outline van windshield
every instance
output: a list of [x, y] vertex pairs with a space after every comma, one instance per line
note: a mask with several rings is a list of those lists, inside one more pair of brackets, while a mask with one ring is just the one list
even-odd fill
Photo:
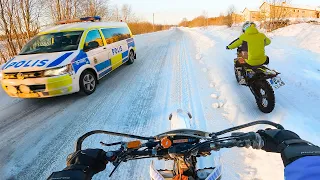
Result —
[[70, 32], [61, 32], [46, 34], [36, 36], [23, 47], [20, 53], [20, 55], [34, 54], [43, 53], [48, 53], [66, 51], [77, 50], [83, 31], [72, 31]]

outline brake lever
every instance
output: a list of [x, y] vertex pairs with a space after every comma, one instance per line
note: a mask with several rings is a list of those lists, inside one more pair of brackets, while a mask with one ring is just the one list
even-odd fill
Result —
[[118, 145], [122, 144], [122, 142], [110, 143], [108, 144], [101, 141], [100, 140], [100, 144], [103, 146], [111, 146]]

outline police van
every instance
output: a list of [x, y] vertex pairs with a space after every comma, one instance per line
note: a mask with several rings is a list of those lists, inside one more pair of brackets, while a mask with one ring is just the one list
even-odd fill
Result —
[[95, 22], [101, 18], [97, 17], [88, 17], [77, 20], [63, 21], [58, 25], [47, 29], [41, 32], [37, 35], [24, 46], [19, 54], [2, 66], [2, 86], [6, 93], [11, 97], [30, 98], [40, 98], [56, 96], [74, 93], [80, 91], [88, 95], [92, 94], [95, 90], [99, 80], [115, 69], [125, 63], [132, 64], [136, 58], [136, 52], [135, 43], [131, 31], [125, 22]]

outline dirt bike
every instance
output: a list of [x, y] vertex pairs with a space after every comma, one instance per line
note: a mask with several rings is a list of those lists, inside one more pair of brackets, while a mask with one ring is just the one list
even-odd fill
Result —
[[[151, 162], [150, 168], [150, 176], [151, 180], [220, 180], [222, 176], [222, 170], [221, 166], [210, 167], [206, 168], [198, 168], [197, 160], [201, 157], [205, 157], [210, 158], [210, 154], [213, 152], [218, 152], [221, 148], [244, 147], [251, 147], [255, 149], [261, 149], [264, 145], [264, 141], [258, 133], [254, 132], [233, 132], [235, 131], [255, 125], [262, 124], [274, 126], [275, 128], [284, 129], [280, 124], [262, 120], [263, 121], [257, 121], [226, 129], [218, 132], [209, 133], [204, 131], [188, 129], [175, 129], [153, 136], [147, 137], [129, 134], [108, 131], [100, 130], [91, 131], [81, 136], [77, 141], [75, 151], [81, 150], [82, 142], [88, 137], [94, 134], [105, 134], [137, 139], [129, 142], [119, 142], [109, 143], [99, 142], [104, 146], [115, 146], [120, 145], [119, 149], [112, 151], [107, 151], [106, 156], [106, 160], [114, 165], [114, 168], [108, 177], [111, 177], [112, 175], [122, 162], [148, 158], [156, 158], [159, 160], [172, 160], [173, 164], [172, 169], [166, 170], [157, 170]], [[174, 113], [169, 116], [169, 120], [173, 121], [171, 124], [171, 128], [175, 128], [184, 123], [188, 124], [187, 121], [192, 117], [190, 113], [186, 113], [189, 118], [179, 119], [175, 119], [175, 116], [186, 114], [182, 111], [178, 110], [176, 114]], [[223, 136], [227, 133], [231, 133], [231, 135]]]
[[[264, 113], [268, 113], [272, 112], [275, 106], [275, 96], [273, 88], [278, 89], [285, 84], [278, 75], [281, 73], [270, 69], [266, 66], [269, 62], [269, 58], [265, 64], [259, 66], [249, 67], [245, 65], [242, 65], [236, 62], [242, 57], [241, 52], [241, 48], [238, 48], [237, 53], [237, 57], [234, 61], [234, 70], [236, 79], [239, 84], [249, 87], [255, 98], [258, 108]], [[240, 83], [241, 77], [244, 77], [245, 83]]]

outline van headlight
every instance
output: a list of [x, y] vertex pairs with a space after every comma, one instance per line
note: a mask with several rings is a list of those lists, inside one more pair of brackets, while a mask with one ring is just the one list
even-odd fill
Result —
[[57, 68], [46, 70], [44, 72], [44, 76], [49, 77], [53, 76], [57, 76], [66, 74], [71, 73], [72, 70], [71, 65], [67, 65], [65, 66], [64, 66]]

